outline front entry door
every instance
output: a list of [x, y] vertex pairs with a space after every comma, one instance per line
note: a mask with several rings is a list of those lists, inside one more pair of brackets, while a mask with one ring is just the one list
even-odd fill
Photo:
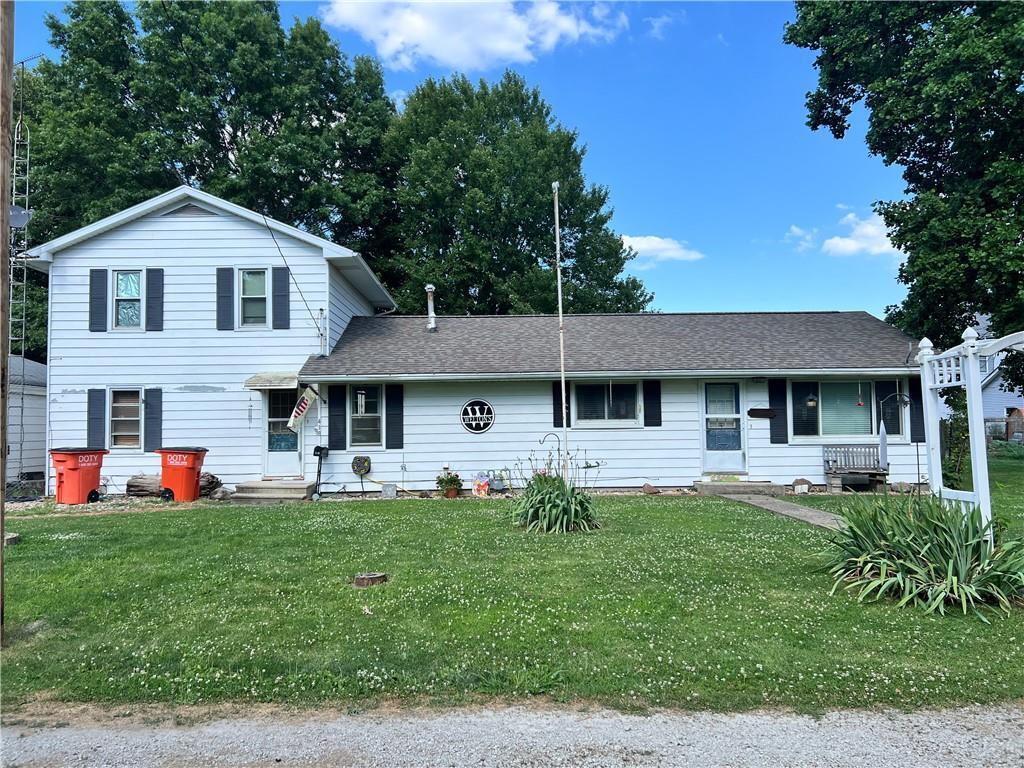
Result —
[[704, 435], [704, 472], [742, 472], [746, 469], [740, 398], [740, 386], [738, 382], [709, 382], [704, 385], [703, 431]]
[[287, 424], [298, 398], [298, 392], [294, 389], [272, 389], [266, 391], [265, 403], [266, 423], [266, 442], [265, 475], [269, 477], [290, 478], [302, 477], [301, 462], [301, 435], [288, 429]]

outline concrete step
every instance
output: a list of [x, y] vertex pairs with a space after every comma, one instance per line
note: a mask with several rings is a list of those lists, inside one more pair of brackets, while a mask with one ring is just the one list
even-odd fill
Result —
[[245, 505], [266, 505], [289, 504], [299, 503], [305, 501], [305, 497], [299, 496], [277, 496], [261, 494], [236, 493], [230, 497], [230, 502]]
[[701, 495], [752, 494], [772, 496], [784, 496], [786, 491], [784, 486], [768, 482], [724, 481], [699, 481], [694, 483], [695, 490]]
[[300, 501], [309, 497], [315, 487], [314, 483], [304, 481], [266, 480], [264, 481], [252, 481], [237, 484], [232, 500], [241, 503], [279, 503]]

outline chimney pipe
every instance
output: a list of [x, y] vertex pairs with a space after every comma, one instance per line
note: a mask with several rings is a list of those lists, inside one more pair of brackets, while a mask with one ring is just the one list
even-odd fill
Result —
[[436, 318], [434, 306], [434, 296], [435, 286], [432, 284], [426, 284], [425, 289], [427, 296], [427, 316], [428, 314], [427, 327], [428, 331], [436, 331], [437, 329]]

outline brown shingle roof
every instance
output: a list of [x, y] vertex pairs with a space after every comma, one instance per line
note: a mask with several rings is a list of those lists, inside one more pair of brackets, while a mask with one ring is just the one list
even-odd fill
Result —
[[[621, 372], [842, 369], [860, 369], [914, 367], [912, 340], [900, 331], [865, 312], [610, 314], [566, 316], [566, 366], [568, 372]], [[303, 378], [346, 376], [513, 374], [555, 373], [559, 370], [557, 317], [552, 315], [500, 316], [438, 316], [436, 332], [428, 331], [425, 316], [354, 317], [328, 357], [312, 356], [300, 372]]]

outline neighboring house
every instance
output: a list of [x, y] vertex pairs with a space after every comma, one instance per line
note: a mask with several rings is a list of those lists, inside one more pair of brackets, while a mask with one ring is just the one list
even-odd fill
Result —
[[1000, 355], [981, 358], [980, 362], [983, 376], [982, 391], [982, 396], [984, 415], [985, 419], [1005, 419], [1015, 411], [1024, 411], [1024, 395], [1019, 394], [1016, 390], [1010, 392], [1002, 387], [1004, 382], [1000, 367], [1005, 355]]
[[[159, 445], [199, 445], [210, 449], [205, 466], [229, 484], [264, 478], [316, 479], [315, 445], [330, 447], [323, 468], [324, 490], [359, 490], [353, 457], [371, 458], [370, 480], [426, 490], [446, 465], [468, 479], [480, 472], [508, 470], [554, 451], [561, 432], [557, 318], [550, 316], [407, 317], [391, 315], [393, 301], [356, 253], [193, 189], [179, 188], [32, 250], [35, 266], [50, 271], [50, 446], [84, 444], [110, 448], [103, 471], [116, 492], [133, 473], [158, 471]], [[825, 445], [877, 445], [880, 418], [885, 420], [892, 481], [919, 481], [924, 461], [919, 379], [912, 339], [862, 311], [799, 313], [645, 314], [566, 317], [570, 447], [590, 480], [607, 487], [686, 486], [710, 474], [788, 483], [799, 477], [824, 483], [822, 456]], [[311, 385], [320, 395], [296, 435], [286, 428], [300, 386]], [[913, 404], [902, 409], [893, 393], [906, 393]]]
[[42, 478], [46, 465], [46, 386], [47, 370], [46, 366], [19, 356], [11, 356], [9, 360], [9, 392], [7, 404], [8, 431], [7, 436], [8, 451], [5, 482], [13, 482], [20, 480], [37, 480]]

